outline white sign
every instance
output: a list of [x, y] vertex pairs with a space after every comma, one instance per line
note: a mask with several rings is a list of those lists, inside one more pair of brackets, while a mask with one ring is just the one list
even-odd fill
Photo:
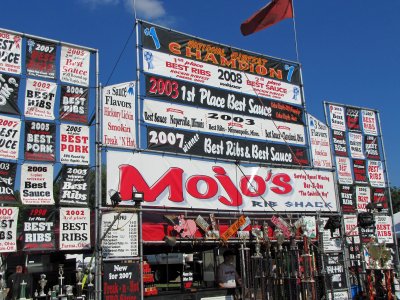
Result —
[[355, 245], [360, 243], [360, 239], [359, 232], [357, 216], [355, 215], [343, 215], [344, 220], [345, 234], [347, 243], [352, 244], [353, 242], [352, 240], [354, 236], [354, 241]]
[[11, 34], [6, 32], [0, 31], [0, 71], [5, 72], [17, 74], [21, 74], [21, 60], [22, 40], [21, 36]]
[[86, 50], [78, 48], [74, 48], [65, 46], [62, 46], [61, 50], [60, 67], [60, 80], [64, 82], [85, 86], [89, 86], [89, 76], [90, 56], [90, 52]]
[[331, 148], [329, 136], [329, 128], [324, 124], [309, 114], [307, 114], [308, 118], [309, 132], [310, 136], [311, 150], [313, 162], [313, 166], [319, 168], [325, 168], [329, 169], [332, 168], [332, 163]]
[[0, 253], [11, 252], [17, 252], [17, 228], [19, 208], [17, 207], [1, 207], [0, 210]]
[[378, 241], [378, 243], [393, 243], [393, 241], [392, 220], [391, 216], [377, 215], [375, 217], [376, 234]]
[[21, 127], [21, 120], [19, 119], [5, 116], [1, 115], [0, 118], [0, 158], [9, 159], [19, 159], [19, 147]]
[[342, 131], [346, 131], [344, 107], [330, 104], [329, 106], [330, 118], [331, 124], [331, 128], [334, 129]]
[[89, 126], [72, 125], [62, 124], [60, 126], [60, 159], [61, 163], [66, 164], [89, 165], [90, 154], [89, 133]]
[[355, 187], [356, 193], [357, 212], [366, 212], [367, 210], [366, 205], [371, 202], [371, 191], [369, 186], [357, 186]]
[[350, 132], [348, 133], [349, 137], [349, 143], [350, 153], [352, 158], [364, 159], [365, 157], [363, 151], [363, 135], [358, 133]]
[[143, 106], [143, 118], [146, 123], [182, 129], [186, 129], [200, 131], [206, 133], [221, 134], [230, 135], [236, 137], [242, 137], [251, 138], [264, 141], [285, 142], [292, 144], [305, 145], [305, 131], [303, 125], [281, 122], [229, 113], [197, 108], [183, 105], [154, 101], [146, 99]]
[[371, 185], [371, 186], [376, 187], [386, 187], [385, 182], [383, 170], [383, 163], [380, 161], [367, 160], [367, 166], [368, 178]]
[[105, 146], [125, 148], [131, 149], [136, 147], [136, 130], [135, 126], [136, 122], [135, 111], [135, 82], [128, 82], [115, 85], [104, 87], [103, 92], [103, 145]]
[[330, 290], [328, 293], [328, 299], [330, 300], [348, 300], [349, 298], [349, 296], [348, 291], [333, 291], [333, 299], [332, 298], [332, 293]]
[[118, 217], [117, 213], [111, 212], [113, 213], [104, 213], [102, 216], [102, 236], [110, 227], [115, 218], [118, 218], [109, 230], [102, 243], [103, 255], [108, 258], [117, 257], [127, 257], [138, 256], [138, 215], [135, 213], [121, 213]]
[[[275, 211], [337, 211], [336, 196], [332, 172], [307, 170], [285, 169], [281, 168], [273, 169], [257, 166], [251, 167], [243, 166], [239, 168], [236, 164], [189, 159], [139, 153], [107, 151], [107, 190], [119, 190], [122, 200], [132, 200], [132, 191], [144, 192], [145, 206], [155, 206], [220, 210]], [[109, 198], [107, 203], [111, 203]]]
[[377, 136], [378, 134], [376, 118], [376, 116], [375, 112], [367, 110], [362, 110], [362, 122], [364, 134]]
[[156, 74], [171, 78], [180, 79], [219, 88], [226, 89], [259, 97], [263, 97], [298, 105], [302, 105], [301, 95], [299, 86], [268, 78], [225, 68], [205, 63], [163, 53], [149, 50], [143, 50], [144, 72]]
[[335, 161], [336, 159], [336, 166], [339, 184], [353, 184], [353, 178], [351, 170], [350, 159], [347, 157], [340, 157], [336, 156]]
[[54, 120], [54, 108], [57, 88], [57, 84], [53, 82], [44, 81], [32, 79], [27, 79], [26, 83], [25, 104], [25, 116], [30, 117], [39, 118], [49, 120]]
[[[332, 234], [331, 231], [327, 229], [328, 230], [323, 230], [323, 247], [324, 251], [337, 252], [338, 252], [342, 251], [341, 245], [342, 239], [340, 235], [340, 230], [336, 229]], [[320, 218], [323, 222], [323, 226], [324, 228], [328, 219], [328, 218]]]
[[91, 247], [90, 242], [90, 208], [64, 207], [60, 207], [60, 223], [59, 246], [60, 250], [72, 250], [87, 249]]
[[23, 204], [30, 205], [49, 205], [54, 204], [53, 191], [53, 166], [50, 164], [23, 164], [21, 168], [21, 181], [20, 186], [21, 200]]

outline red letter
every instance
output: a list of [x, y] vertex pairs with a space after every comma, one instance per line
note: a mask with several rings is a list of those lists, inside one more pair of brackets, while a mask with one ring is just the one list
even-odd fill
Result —
[[277, 173], [272, 179], [272, 183], [278, 186], [279, 187], [272, 187], [271, 190], [277, 194], [287, 194], [291, 192], [292, 191], [292, 187], [289, 183], [291, 179], [289, 175], [282, 173]]
[[[200, 176], [191, 176], [187, 181], [186, 188], [189, 194], [196, 198], [201, 199], [208, 199], [213, 197], [217, 194], [218, 190], [218, 186], [214, 179], [208, 176], [202, 175], [198, 175]], [[197, 186], [199, 182], [199, 181], [203, 181], [207, 186], [205, 193], [200, 193]]]
[[219, 196], [218, 198], [220, 202], [228, 206], [239, 206], [243, 204], [242, 196], [239, 191], [231, 180], [226, 174], [226, 172], [223, 167], [214, 166], [212, 169], [216, 174], [215, 176], [227, 193], [231, 200], [231, 203], [226, 197], [222, 196]]
[[261, 177], [257, 175], [253, 176], [245, 176], [241, 178], [240, 184], [240, 188], [243, 194], [243, 195], [251, 197], [256, 197], [260, 196], [264, 194], [266, 190], [266, 184], [262, 177]]

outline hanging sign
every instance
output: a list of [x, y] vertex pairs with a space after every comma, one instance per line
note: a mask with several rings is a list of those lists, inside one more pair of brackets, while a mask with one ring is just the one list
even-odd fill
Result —
[[85, 126], [62, 124], [60, 126], [60, 162], [64, 164], [89, 165], [90, 154], [89, 133], [89, 127]]
[[60, 69], [60, 80], [67, 83], [75, 84], [85, 86], [89, 86], [89, 76], [90, 56], [90, 52], [83, 49], [70, 47], [66, 46], [61, 46]]
[[50, 120], [54, 120], [54, 110], [55, 102], [57, 87], [57, 83], [31, 79], [27, 79], [26, 82], [25, 107], [25, 116], [30, 117], [43, 119]]
[[393, 237], [392, 224], [392, 220], [391, 216], [377, 215], [375, 216], [376, 236], [378, 240], [378, 243], [385, 243], [390, 244], [394, 242]]
[[105, 262], [103, 270], [103, 300], [133, 300], [140, 299], [140, 277], [140, 265], [137, 263], [125, 263], [119, 261], [115, 262]]
[[350, 161], [351, 160], [347, 157], [336, 157], [336, 169], [339, 183], [342, 184], [353, 184], [353, 178], [351, 170]]
[[15, 160], [19, 158], [19, 149], [21, 126], [21, 120], [16, 118], [4, 116], [2, 114], [0, 117], [0, 158], [9, 159], [15, 159]]
[[329, 287], [334, 290], [347, 288], [346, 274], [345, 270], [344, 253], [331, 253], [328, 255], [323, 255], [324, 265], [324, 269], [329, 279], [330, 284]]
[[56, 125], [53, 123], [34, 121], [25, 121], [25, 160], [48, 161], [55, 161], [55, 139]]
[[21, 36], [2, 31], [0, 31], [0, 71], [10, 73], [17, 74], [21, 74], [21, 64], [22, 40]]
[[366, 209], [367, 204], [371, 203], [371, 192], [370, 187], [366, 186], [355, 186], [355, 190], [357, 203], [357, 211], [360, 212], [365, 212], [367, 211], [367, 207]]
[[15, 163], [0, 161], [0, 202], [6, 202], [11, 203], [16, 202], [16, 198], [14, 192], [14, 187], [16, 176], [17, 164]]
[[28, 205], [49, 205], [54, 204], [53, 191], [53, 166], [49, 164], [23, 164], [21, 168], [21, 181], [20, 185], [21, 199], [22, 203]]
[[353, 132], [349, 132], [348, 134], [349, 138], [349, 143], [350, 153], [352, 158], [359, 158], [364, 159], [363, 144], [363, 138], [362, 134]]
[[17, 228], [19, 208], [17, 207], [1, 207], [0, 210], [0, 253], [17, 252]]
[[329, 137], [329, 131], [328, 127], [317, 119], [312, 116], [313, 115], [308, 114], [308, 121], [310, 138], [312, 158], [313, 158], [313, 163], [314, 167], [321, 168], [326, 168], [328, 169], [332, 168], [331, 147]]
[[20, 84], [20, 79], [18, 76], [5, 74], [0, 73], [0, 113], [19, 115], [20, 113], [18, 106], [18, 96]]
[[31, 38], [28, 38], [26, 42], [26, 67], [27, 75], [32, 76], [38, 76], [52, 79], [56, 79], [56, 52], [57, 48], [55, 43], [50, 42]]
[[243, 215], [239, 217], [239, 219], [234, 222], [225, 232], [220, 235], [220, 237], [223, 241], [227, 242], [227, 240], [237, 232], [240, 228], [240, 227], [246, 223], [246, 219]]
[[90, 240], [90, 208], [84, 208], [62, 207], [60, 210], [60, 220], [59, 247], [60, 250], [75, 250], [88, 249], [91, 247]]
[[23, 212], [23, 251], [29, 251], [55, 250], [55, 214], [56, 210], [54, 208], [34, 207], [36, 208], [24, 209]]
[[355, 159], [352, 161], [353, 165], [354, 182], [357, 184], [368, 184], [368, 181], [366, 167], [366, 161], [361, 159]]
[[342, 131], [346, 131], [345, 118], [344, 111], [344, 107], [331, 104], [329, 104], [329, 108], [331, 127], [333, 129]]
[[348, 156], [347, 148], [347, 144], [345, 132], [343, 131], [336, 130], [332, 130], [333, 140], [334, 148], [334, 152], [336, 156]]
[[88, 105], [89, 103], [88, 88], [78, 86], [68, 85], [62, 85], [61, 88], [60, 107], [59, 112], [60, 116], [60, 120], [87, 124], [88, 120]]
[[119, 215], [113, 212], [111, 213], [106, 213], [102, 214], [102, 237], [109, 228], [116, 217], [117, 219], [108, 232], [103, 241], [103, 254], [106, 258], [121, 257], [133, 257], [138, 256], [138, 237], [138, 213], [122, 213]]
[[360, 132], [361, 131], [360, 122], [360, 110], [356, 108], [352, 108], [348, 107], [346, 109], [346, 122], [347, 128], [351, 131], [356, 131]]
[[61, 172], [62, 176], [60, 184], [60, 205], [70, 205], [87, 206], [88, 204], [89, 189], [88, 185], [89, 181], [89, 168], [84, 166], [66, 166], [64, 165]]
[[338, 188], [339, 194], [339, 199], [341, 204], [341, 208], [343, 213], [355, 213], [355, 196], [353, 190], [353, 185], [339, 185], [339, 190]]
[[[324, 252], [338, 252], [342, 251], [341, 245], [341, 241], [340, 230], [337, 228], [332, 234], [330, 230], [325, 230], [325, 228], [322, 232], [323, 236], [323, 248]], [[324, 228], [328, 220], [328, 218], [320, 218], [323, 222], [323, 228]]]
[[388, 193], [386, 189], [384, 188], [374, 188], [373, 186], [372, 191], [372, 202], [375, 203], [381, 203], [383, 207], [382, 213], [388, 213]]
[[383, 170], [383, 163], [379, 161], [368, 160], [367, 166], [368, 170], [368, 178], [371, 185], [371, 186], [376, 187], [386, 187], [385, 182]]
[[353, 244], [353, 237], [354, 239], [354, 243], [359, 245], [360, 241], [358, 226], [358, 223], [357, 216], [355, 215], [343, 215], [344, 221], [345, 232], [346, 240], [348, 244]]
[[366, 135], [364, 141], [365, 154], [367, 159], [376, 160], [380, 160], [379, 148], [378, 143], [378, 138], [375, 136]]
[[368, 135], [372, 135], [377, 136], [378, 134], [377, 123], [376, 119], [376, 115], [374, 111], [366, 110], [362, 110], [362, 121], [364, 134]]
[[103, 92], [103, 145], [106, 146], [132, 149], [136, 147], [136, 135], [135, 98], [135, 82], [128, 82], [115, 85], [104, 87]]

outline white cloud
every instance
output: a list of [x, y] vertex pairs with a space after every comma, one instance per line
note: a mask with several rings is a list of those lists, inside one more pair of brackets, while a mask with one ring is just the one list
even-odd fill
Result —
[[166, 15], [166, 11], [165, 10], [162, 2], [158, 0], [125, 0], [126, 5], [131, 8], [133, 13], [133, 5], [135, 1], [135, 6], [137, 14], [138, 17], [142, 19], [147, 19], [152, 20], [159, 19], [165, 16]]

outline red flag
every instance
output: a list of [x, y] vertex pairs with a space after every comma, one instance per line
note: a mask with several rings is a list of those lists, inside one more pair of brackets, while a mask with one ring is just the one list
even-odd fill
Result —
[[259, 31], [275, 24], [284, 19], [293, 17], [292, 0], [272, 0], [272, 1], [249, 18], [241, 24], [241, 33], [245, 36]]

